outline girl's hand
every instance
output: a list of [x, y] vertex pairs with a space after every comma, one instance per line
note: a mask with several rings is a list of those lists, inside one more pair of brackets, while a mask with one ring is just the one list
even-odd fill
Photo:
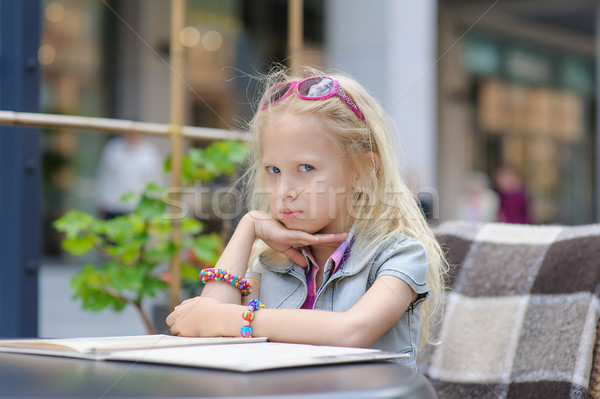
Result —
[[220, 315], [219, 308], [225, 305], [213, 299], [204, 297], [196, 297], [187, 300], [176, 306], [173, 312], [167, 317], [166, 322], [169, 325], [171, 334], [182, 336], [204, 337], [219, 336], [219, 321], [215, 319]]
[[316, 245], [338, 247], [347, 237], [347, 233], [329, 234], [311, 234], [298, 230], [292, 230], [288, 229], [280, 222], [267, 213], [259, 211], [250, 211], [247, 216], [253, 220], [255, 235], [266, 243], [270, 247], [275, 250], [282, 253], [295, 263], [301, 266], [307, 267], [306, 260], [297, 247]]

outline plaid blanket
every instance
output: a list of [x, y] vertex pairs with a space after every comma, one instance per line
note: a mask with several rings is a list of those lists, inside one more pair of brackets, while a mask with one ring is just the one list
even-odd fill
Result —
[[463, 398], [587, 398], [599, 312], [600, 276], [600, 225], [574, 227], [556, 226], [537, 226], [448, 222], [438, 227], [435, 232], [446, 251], [451, 270], [443, 320], [433, 333], [440, 345], [424, 347], [419, 353], [419, 367], [430, 379], [441, 399]]

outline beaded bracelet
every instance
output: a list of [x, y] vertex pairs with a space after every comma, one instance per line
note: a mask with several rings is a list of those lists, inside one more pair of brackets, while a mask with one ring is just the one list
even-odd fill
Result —
[[240, 289], [242, 296], [248, 296], [252, 291], [252, 287], [250, 283], [246, 279], [242, 279], [238, 276], [231, 273], [226, 270], [220, 269], [211, 268], [207, 268], [202, 270], [199, 275], [202, 282], [206, 284], [210, 280], [217, 280], [225, 282], [235, 287]]
[[247, 338], [252, 338], [252, 328], [250, 327], [250, 323], [254, 318], [254, 312], [260, 308], [265, 308], [265, 305], [257, 299], [253, 299], [249, 301], [247, 310], [245, 310], [242, 314], [243, 321], [243, 325], [240, 329], [240, 333], [242, 337]]

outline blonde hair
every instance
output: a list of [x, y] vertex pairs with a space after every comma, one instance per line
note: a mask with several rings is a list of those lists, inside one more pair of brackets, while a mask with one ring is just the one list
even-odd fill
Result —
[[[249, 172], [250, 196], [250, 207], [268, 212], [268, 202], [265, 195], [256, 195], [264, 192], [265, 183], [265, 170], [261, 167], [262, 147], [262, 134], [266, 126], [277, 116], [287, 112], [316, 117], [324, 124], [324, 131], [329, 132], [329, 139], [347, 162], [350, 168], [358, 174], [361, 188], [351, 214], [354, 219], [352, 226], [357, 237], [373, 243], [379, 243], [392, 236], [404, 235], [412, 237], [423, 243], [427, 254], [428, 266], [426, 277], [429, 292], [428, 299], [424, 302], [421, 313], [421, 343], [428, 341], [428, 328], [442, 306], [445, 276], [447, 267], [442, 251], [423, 215], [415, 195], [409, 190], [400, 172], [393, 141], [394, 126], [387, 114], [372, 96], [356, 80], [341, 74], [328, 74], [313, 68], [306, 68], [292, 72], [281, 68], [269, 74], [265, 82], [265, 92], [276, 83], [297, 81], [310, 76], [327, 75], [337, 80], [345, 92], [357, 105], [364, 115], [365, 121], [361, 120], [337, 95], [325, 100], [306, 101], [293, 94], [276, 104], [264, 110], [259, 109], [250, 123], [250, 130], [253, 135], [251, 147], [252, 164]], [[372, 245], [370, 250], [375, 251], [378, 246]]]

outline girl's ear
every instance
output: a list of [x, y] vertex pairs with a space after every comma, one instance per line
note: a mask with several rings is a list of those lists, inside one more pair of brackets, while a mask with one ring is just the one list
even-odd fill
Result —
[[[371, 152], [367, 152], [363, 154], [364, 160], [364, 165], [368, 168], [372, 166], [373, 173], [369, 174], [369, 178], [374, 178], [378, 172], [380, 167], [380, 159], [378, 154]], [[353, 183], [353, 187], [361, 187], [361, 173], [356, 169], [354, 173]]]

